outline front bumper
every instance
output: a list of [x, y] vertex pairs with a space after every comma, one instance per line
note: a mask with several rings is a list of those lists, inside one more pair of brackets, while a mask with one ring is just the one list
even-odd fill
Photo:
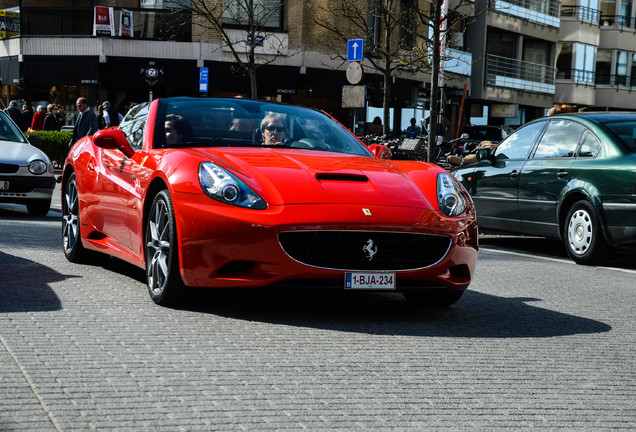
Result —
[[0, 190], [0, 202], [9, 203], [22, 203], [33, 200], [50, 200], [56, 184], [54, 175], [45, 175], [37, 176], [33, 175], [15, 176], [17, 175], [10, 176], [4, 175], [0, 177], [0, 181], [9, 181], [9, 189], [5, 190]]
[[242, 209], [214, 202], [209, 198], [192, 194], [175, 193], [172, 197], [176, 216], [180, 248], [181, 274], [186, 285], [200, 287], [261, 287], [304, 280], [324, 280], [326, 286], [340, 280], [343, 287], [345, 270], [318, 267], [301, 263], [288, 256], [279, 243], [278, 233], [301, 230], [314, 231], [352, 231], [422, 233], [448, 237], [451, 241], [447, 253], [437, 262], [424, 268], [396, 271], [397, 290], [425, 286], [446, 287], [459, 290], [466, 289], [474, 273], [477, 256], [477, 229], [472, 208], [465, 217], [457, 219], [445, 217], [436, 211], [402, 207], [364, 206], [373, 216], [366, 216], [361, 205], [301, 205], [271, 206], [265, 210]]

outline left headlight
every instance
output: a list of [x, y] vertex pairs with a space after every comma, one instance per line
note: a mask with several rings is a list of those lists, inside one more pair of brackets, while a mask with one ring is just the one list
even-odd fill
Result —
[[29, 171], [33, 174], [39, 175], [44, 173], [47, 172], [48, 164], [45, 162], [41, 160], [35, 160], [31, 162], [30, 162], [28, 166]]
[[465, 212], [467, 207], [467, 200], [460, 186], [454, 178], [449, 173], [439, 173], [437, 179], [437, 197], [440, 211], [447, 216], [458, 216]]
[[255, 192], [241, 180], [226, 170], [211, 162], [202, 162], [199, 167], [199, 179], [202, 188], [207, 195], [216, 200], [224, 203], [241, 207], [260, 210], [268, 208], [266, 202]]

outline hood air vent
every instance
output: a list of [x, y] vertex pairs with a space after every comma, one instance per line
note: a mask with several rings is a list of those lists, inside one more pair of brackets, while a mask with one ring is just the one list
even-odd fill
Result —
[[362, 182], [368, 182], [368, 177], [364, 175], [354, 174], [339, 174], [323, 173], [319, 173], [315, 176], [318, 181], [339, 181]]

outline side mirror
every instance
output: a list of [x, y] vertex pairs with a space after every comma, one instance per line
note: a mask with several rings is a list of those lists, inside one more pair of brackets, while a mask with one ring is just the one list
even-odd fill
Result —
[[467, 133], [462, 133], [461, 135], [461, 139], [464, 140], [468, 140], [469, 138], [469, 134]]
[[127, 139], [123, 131], [119, 129], [103, 129], [96, 132], [93, 136], [93, 140], [94, 144], [101, 148], [108, 149], [118, 149], [126, 156], [131, 158], [134, 153], [134, 151]]
[[36, 135], [29, 135], [31, 136], [27, 136], [27, 141], [28, 139], [29, 143], [36, 147], [40, 148], [42, 144], [42, 140], [40, 136]]
[[488, 149], [481, 149], [477, 151], [477, 157], [479, 161], [489, 159], [489, 155], [490, 153]]
[[372, 144], [368, 146], [368, 148], [377, 159], [389, 159], [393, 156], [391, 151], [387, 146], [379, 144]]

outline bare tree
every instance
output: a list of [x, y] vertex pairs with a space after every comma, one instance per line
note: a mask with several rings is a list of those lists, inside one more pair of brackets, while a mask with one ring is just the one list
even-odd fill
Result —
[[234, 68], [249, 77], [251, 95], [254, 99], [258, 98], [257, 77], [257, 70], [262, 66], [273, 63], [278, 56], [287, 55], [287, 36], [282, 33], [277, 33], [276, 29], [280, 25], [285, 4], [287, 0], [169, 0], [176, 8], [190, 12], [192, 17], [187, 24], [193, 24], [193, 30], [197, 29], [203, 33], [207, 32], [211, 33], [219, 39], [224, 48], [228, 49], [235, 61]]
[[385, 135], [389, 130], [389, 114], [392, 77], [397, 70], [413, 73], [426, 69], [428, 62], [428, 52], [410, 43], [416, 30], [407, 28], [413, 23], [414, 10], [417, 0], [410, 2], [395, 0], [333, 0], [328, 2], [315, 1], [308, 3], [314, 14], [314, 21], [319, 28], [326, 30], [330, 37], [321, 40], [328, 50], [333, 59], [339, 59], [346, 63], [346, 41], [350, 39], [363, 38], [365, 42], [365, 63], [383, 76], [383, 126]]
[[[420, 45], [430, 47], [431, 57], [431, 83], [430, 104], [430, 122], [428, 138], [428, 162], [435, 162], [435, 153], [437, 136], [440, 135], [440, 129], [441, 123], [439, 119], [443, 114], [440, 103], [444, 93], [440, 91], [440, 82], [444, 81], [442, 64], [450, 59], [446, 51], [446, 42], [453, 32], [462, 31], [465, 26], [475, 20], [474, 6], [470, 0], [430, 0], [430, 8], [419, 8], [415, 10], [417, 17], [418, 25], [413, 28], [417, 29], [414, 36], [420, 41]], [[418, 31], [424, 28], [424, 32]]]

